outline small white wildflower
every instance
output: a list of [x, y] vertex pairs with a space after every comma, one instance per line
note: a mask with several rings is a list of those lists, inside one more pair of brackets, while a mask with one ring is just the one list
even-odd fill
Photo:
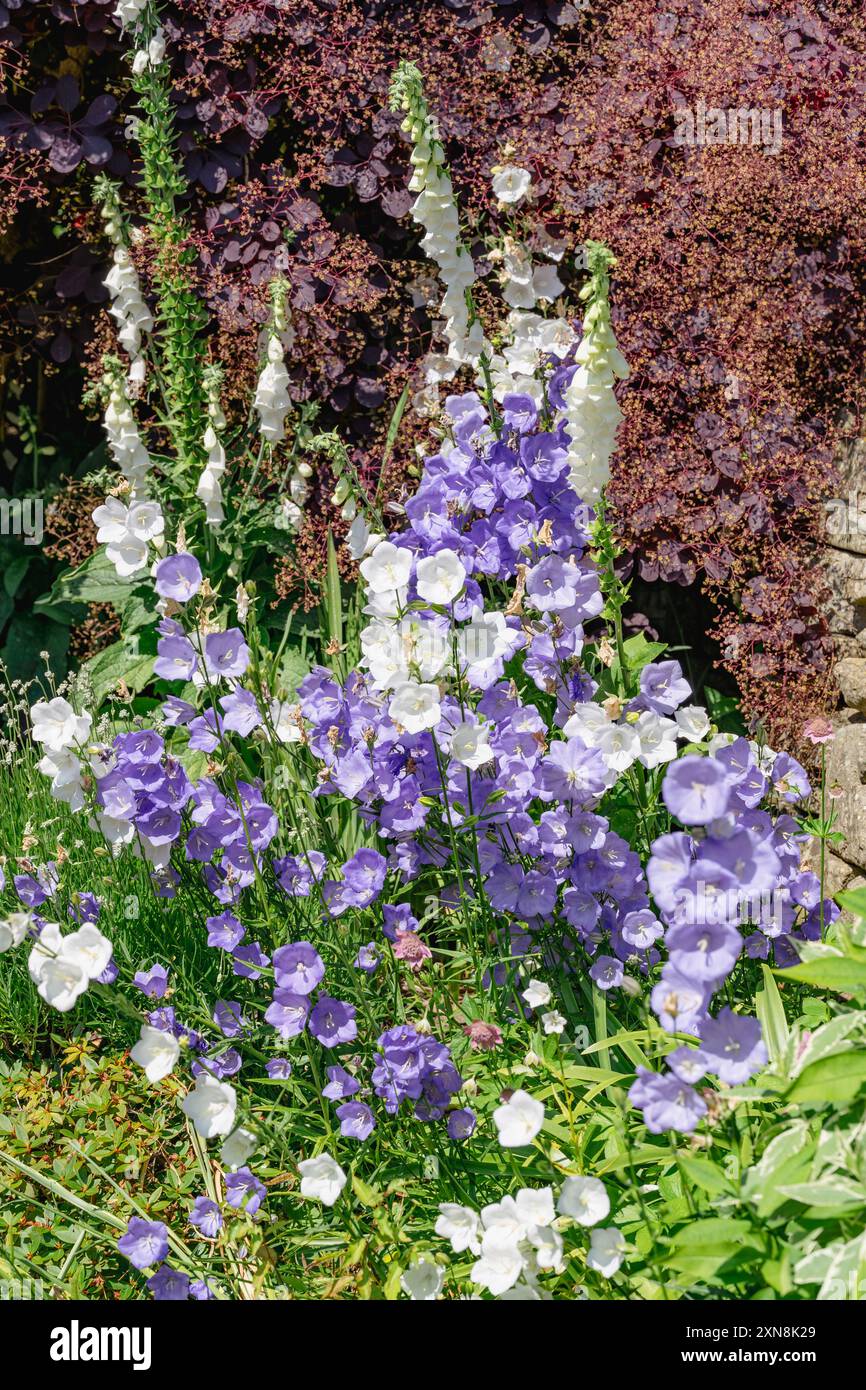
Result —
[[544, 1006], [550, 1002], [552, 997], [552, 992], [549, 985], [542, 981], [534, 980], [529, 985], [522, 993], [523, 998], [531, 1009], [537, 1009]]
[[193, 1123], [198, 1134], [205, 1139], [228, 1134], [233, 1127], [237, 1102], [236, 1093], [233, 1087], [227, 1083], [221, 1082], [208, 1073], [202, 1072], [197, 1076], [195, 1088], [188, 1093], [181, 1106], [182, 1110]]

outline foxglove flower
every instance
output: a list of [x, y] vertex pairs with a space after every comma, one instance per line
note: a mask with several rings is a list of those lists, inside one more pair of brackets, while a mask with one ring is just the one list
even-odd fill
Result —
[[446, 289], [439, 312], [445, 321], [444, 333], [448, 344], [447, 359], [451, 375], [463, 363], [477, 363], [485, 346], [480, 320], [470, 316], [466, 295], [476, 280], [476, 270], [470, 254], [462, 241], [457, 208], [436, 121], [429, 113], [424, 96], [421, 74], [414, 64], [404, 61], [399, 64], [391, 86], [391, 108], [405, 112], [403, 128], [412, 140], [411, 162], [414, 170], [409, 186], [417, 195], [412, 211], [414, 219], [426, 229], [421, 244], [426, 254], [435, 261]]
[[608, 270], [612, 257], [599, 243], [587, 242], [591, 281], [583, 292], [587, 307], [583, 322], [583, 334], [575, 355], [577, 368], [565, 390], [563, 415], [569, 439], [568, 462], [571, 487], [585, 501], [591, 503], [598, 499], [610, 475], [610, 459], [616, 444], [616, 434], [622, 415], [614, 394], [615, 379], [628, 376], [628, 368], [617, 346], [610, 320]]

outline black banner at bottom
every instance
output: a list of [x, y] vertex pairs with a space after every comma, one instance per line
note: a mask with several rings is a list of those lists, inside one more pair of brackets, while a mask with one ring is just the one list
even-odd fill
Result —
[[[753, 1368], [783, 1376], [801, 1367], [823, 1371], [852, 1360], [860, 1341], [857, 1309], [848, 1302], [628, 1302], [580, 1302], [562, 1325], [554, 1306], [529, 1318], [522, 1313], [519, 1339], [555, 1329], [568, 1336], [571, 1347], [585, 1333], [591, 1346], [617, 1362], [619, 1349], [633, 1367], [635, 1355], [651, 1363], [654, 1379], [680, 1369]], [[270, 1360], [266, 1347], [282, 1345], [299, 1311], [289, 1302], [209, 1302], [181, 1308], [172, 1303], [116, 1302], [96, 1303], [0, 1301], [0, 1335], [27, 1347], [27, 1367], [36, 1372], [97, 1371], [103, 1366], [115, 1376], [122, 1371], [179, 1378], [185, 1374], [225, 1376], [241, 1369], [248, 1376], [259, 1352]], [[336, 1323], [366, 1339], [379, 1330], [373, 1304], [341, 1303], [328, 1300], [327, 1357], [332, 1378], [344, 1355], [348, 1366], [357, 1365], [358, 1341], [335, 1337]], [[388, 1315], [387, 1346], [391, 1357], [397, 1349], [393, 1334], [403, 1330], [414, 1339], [425, 1335], [428, 1324], [415, 1324], [407, 1308], [379, 1304], [380, 1315]], [[471, 1320], [448, 1324], [446, 1310], [440, 1306], [433, 1314], [438, 1335], [444, 1330], [471, 1335], [478, 1332], [476, 1301]], [[493, 1324], [484, 1324], [485, 1347], [507, 1347], [514, 1337], [513, 1323], [500, 1324], [493, 1313]], [[302, 1311], [304, 1336], [312, 1332], [307, 1303]]]

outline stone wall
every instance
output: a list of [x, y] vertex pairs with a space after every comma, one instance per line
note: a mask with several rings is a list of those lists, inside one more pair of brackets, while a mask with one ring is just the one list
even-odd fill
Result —
[[828, 785], [842, 789], [834, 802], [837, 817], [835, 828], [845, 836], [845, 843], [836, 846], [828, 867], [828, 886], [832, 893], [866, 883], [866, 787], [866, 435], [862, 435], [837, 464], [842, 480], [841, 497], [828, 508], [828, 534], [827, 575], [831, 593], [828, 612], [837, 654], [836, 677], [840, 693], [835, 740], [827, 746]]

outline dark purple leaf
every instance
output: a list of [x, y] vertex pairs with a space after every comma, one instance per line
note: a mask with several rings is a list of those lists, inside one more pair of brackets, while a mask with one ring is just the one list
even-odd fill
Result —
[[413, 197], [405, 188], [388, 189], [383, 195], [381, 200], [383, 209], [389, 217], [398, 220], [407, 215], [412, 207]]
[[48, 161], [57, 173], [71, 173], [80, 163], [82, 156], [81, 142], [72, 135], [59, 135], [52, 143]]
[[69, 114], [77, 107], [80, 99], [80, 91], [77, 80], [70, 74], [65, 74], [59, 78], [56, 87], [55, 101], [62, 111]]
[[65, 363], [70, 359], [72, 351], [72, 340], [65, 330], [57, 334], [53, 339], [50, 346], [50, 355], [53, 361], [59, 364]]
[[214, 161], [209, 161], [203, 165], [198, 176], [199, 181], [206, 190], [211, 193], [220, 193], [228, 181], [228, 174], [225, 164]]
[[82, 151], [86, 162], [98, 168], [108, 162], [112, 154], [112, 145], [105, 137], [89, 131], [81, 131], [81, 138]]
[[101, 94], [92, 101], [86, 113], [84, 121], [87, 125], [94, 126], [103, 124], [113, 117], [117, 109], [117, 103], [114, 97], [107, 94]]

